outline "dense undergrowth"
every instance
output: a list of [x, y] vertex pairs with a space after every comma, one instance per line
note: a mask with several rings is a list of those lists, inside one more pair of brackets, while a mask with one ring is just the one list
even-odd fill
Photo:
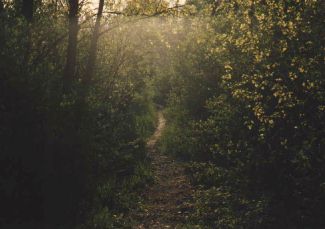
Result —
[[134, 0], [122, 5], [115, 1], [100, 0], [96, 19], [86, 1], [70, 0], [66, 2], [16, 1], [0, 0], [0, 228], [100, 228], [128, 228], [134, 223], [127, 215], [128, 211], [137, 207], [141, 190], [153, 180], [145, 149], [146, 138], [154, 131], [156, 119], [154, 103], [164, 106], [167, 126], [160, 143], [161, 151], [188, 161], [188, 174], [198, 190], [195, 199], [195, 211], [188, 223], [205, 228], [266, 228], [318, 229], [325, 228], [325, 156], [324, 151], [325, 137], [324, 18], [325, 4], [320, 0], [295, 0], [291, 1], [259, 0], [214, 1], [188, 0], [185, 6], [172, 9], [167, 2]]
[[[86, 28], [93, 26], [93, 21], [88, 19], [81, 25], [78, 39], [75, 74], [68, 86], [63, 78], [66, 55], [68, 30], [65, 10], [60, 10], [49, 3], [39, 5], [32, 22], [27, 20], [20, 13], [16, 6], [7, 1], [5, 7], [1, 9], [0, 16], [0, 156], [0, 228], [7, 228], [90, 228], [118, 228], [125, 227], [130, 223], [124, 216], [130, 208], [134, 208], [139, 200], [138, 192], [151, 182], [152, 178], [146, 153], [145, 144], [147, 137], [155, 130], [156, 117], [154, 105], [147, 81], [150, 77], [144, 55], [135, 51], [141, 43], [135, 32], [130, 31], [130, 27], [123, 27], [101, 37], [98, 44], [98, 56], [96, 60], [96, 69], [94, 77], [85, 88], [83, 81], [92, 31]], [[109, 19], [108, 23], [113, 23], [115, 19]]]
[[160, 145], [161, 150], [174, 155], [189, 162], [188, 173], [192, 181], [199, 188], [195, 200], [195, 212], [192, 217], [193, 222], [208, 228], [300, 228], [320, 229], [325, 227], [324, 151], [325, 139], [324, 104], [325, 100], [324, 55], [324, 5], [322, 1], [222, 1], [207, 19], [206, 12], [210, 14], [215, 5], [193, 0], [193, 5], [203, 17], [192, 21], [192, 27], [201, 28], [196, 31], [190, 30], [186, 38], [174, 53], [174, 76], [169, 79], [166, 114], [168, 124]]

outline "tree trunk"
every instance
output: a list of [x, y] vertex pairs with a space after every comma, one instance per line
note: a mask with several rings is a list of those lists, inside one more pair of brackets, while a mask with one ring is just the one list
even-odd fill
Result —
[[34, 4], [33, 0], [24, 0], [22, 1], [22, 5], [21, 12], [24, 17], [25, 17], [28, 22], [31, 22], [33, 18], [33, 10]]
[[75, 77], [76, 62], [77, 48], [77, 43], [78, 29], [79, 31], [78, 24], [78, 14], [79, 4], [78, 0], [69, 0], [69, 24], [68, 41], [67, 56], [66, 63], [64, 71], [64, 88], [65, 90], [69, 90], [71, 86], [72, 81]]
[[26, 68], [27, 66], [30, 58], [32, 43], [32, 35], [31, 26], [33, 18], [34, 9], [35, 5], [34, 4], [34, 0], [22, 0], [21, 10], [20, 8], [21, 13], [24, 17], [26, 19], [27, 23], [26, 27], [24, 29], [24, 41], [26, 42], [25, 45], [25, 52], [23, 56], [23, 63], [22, 63]]
[[89, 53], [89, 57], [86, 68], [84, 79], [84, 84], [88, 84], [92, 80], [94, 72], [96, 62], [97, 52], [97, 45], [100, 34], [100, 23], [103, 11], [104, 4], [104, 0], [100, 0], [99, 2], [99, 6], [96, 20], [93, 35], [91, 41]]
[[[0, 0], [0, 14], [4, 11], [4, 5], [3, 0]], [[1, 16], [2, 15], [0, 15], [0, 16]]]

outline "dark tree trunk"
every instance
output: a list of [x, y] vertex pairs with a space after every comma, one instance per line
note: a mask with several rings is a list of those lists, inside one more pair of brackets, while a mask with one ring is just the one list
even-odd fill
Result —
[[85, 75], [84, 79], [84, 83], [87, 84], [92, 80], [94, 72], [96, 62], [97, 52], [97, 45], [100, 34], [100, 23], [102, 16], [104, 4], [104, 0], [100, 0], [99, 2], [99, 6], [96, 20], [93, 35], [91, 41], [89, 53], [89, 58], [87, 63]]
[[4, 10], [4, 5], [3, 0], [0, 0], [0, 15]]
[[32, 23], [35, 4], [34, 0], [22, 0], [21, 13], [24, 17], [28, 23], [26, 27], [24, 28], [26, 29], [25, 34], [26, 43], [25, 44], [25, 53], [23, 59], [23, 65], [26, 66], [27, 66], [28, 62], [29, 62], [32, 44], [32, 40], [31, 23]]
[[77, 49], [77, 39], [79, 27], [78, 29], [78, 14], [79, 4], [78, 0], [69, 0], [69, 24], [68, 41], [67, 56], [66, 63], [64, 71], [64, 87], [66, 91], [70, 88], [72, 80], [75, 78], [76, 61]]
[[31, 22], [33, 18], [33, 12], [34, 4], [33, 0], [24, 0], [22, 1], [22, 5], [21, 12], [24, 17], [25, 17], [28, 22]]

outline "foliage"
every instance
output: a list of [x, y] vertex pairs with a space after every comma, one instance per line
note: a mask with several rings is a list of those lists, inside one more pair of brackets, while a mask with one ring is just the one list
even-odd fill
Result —
[[[183, 44], [183, 49], [178, 50], [180, 56], [187, 55], [186, 63], [179, 64], [175, 63], [176, 74], [169, 98], [169, 120], [171, 128], [165, 133], [161, 148], [174, 153], [196, 162], [189, 171], [194, 183], [201, 185], [202, 190], [198, 192], [197, 203], [197, 212], [193, 219], [213, 228], [323, 228], [325, 223], [324, 218], [325, 194], [323, 186], [325, 129], [323, 103], [324, 105], [324, 30], [322, 25], [324, 20], [324, 4], [320, 1], [300, 1], [222, 1], [214, 17], [210, 21], [200, 20], [201, 27], [205, 27], [205, 37], [201, 34], [191, 34]], [[212, 84], [210, 93], [206, 94]]]
[[[66, 8], [61, 9], [48, 3], [41, 4], [35, 12], [32, 23], [20, 15], [19, 10], [7, 2], [0, 16], [0, 131], [0, 171], [1, 176], [0, 187], [1, 204], [0, 211], [0, 228], [72, 228], [76, 226], [90, 228], [109, 228], [113, 225], [126, 225], [125, 213], [137, 203], [139, 191], [152, 181], [152, 177], [146, 156], [145, 141], [154, 129], [155, 123], [155, 112], [147, 86], [145, 66], [143, 62], [143, 56], [134, 51], [140, 40], [128, 40], [126, 35], [130, 33], [130, 27], [124, 27], [100, 38], [95, 78], [85, 86], [81, 80], [84, 76], [90, 42], [92, 21], [86, 18], [80, 25], [77, 59], [76, 75], [68, 91], [62, 79], [67, 46], [66, 39], [67, 31]], [[86, 7], [81, 14], [86, 16], [90, 13]], [[115, 20], [106, 19], [110, 22]]]
[[[211, 1], [191, 0], [185, 6], [172, 9], [166, 1], [138, 1], [118, 1], [105, 2], [105, 15], [94, 22], [92, 9], [78, 1], [68, 1], [69, 5], [56, 2], [24, 1], [0, 1], [0, 193], [1, 199], [0, 226], [18, 228], [109, 228], [130, 227], [132, 223], [125, 217], [130, 208], [135, 208], [139, 198], [138, 192], [153, 180], [146, 155], [145, 141], [155, 127], [155, 108], [153, 102], [165, 107], [168, 124], [160, 144], [161, 150], [189, 161], [188, 174], [198, 189], [195, 199], [195, 211], [189, 224], [204, 228], [325, 228], [325, 170], [324, 163], [325, 123], [324, 38], [324, 5], [322, 0], [294, 0], [290, 1], [262, 0]], [[160, 17], [140, 23], [145, 18], [167, 14], [180, 17]], [[78, 26], [72, 27], [71, 6], [74, 2], [74, 21]], [[135, 15], [142, 17], [125, 17]]]

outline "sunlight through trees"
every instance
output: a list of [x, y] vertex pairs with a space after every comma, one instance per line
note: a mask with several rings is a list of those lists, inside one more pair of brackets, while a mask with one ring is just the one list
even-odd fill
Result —
[[193, 210], [178, 228], [267, 228], [318, 229], [325, 228], [325, 156], [324, 151], [325, 137], [324, 18], [325, 4], [320, 0], [208, 0], [167, 1], [155, 0], [44, 1], [26, 0], [0, 0], [0, 228], [100, 228], [131, 228], [141, 224], [129, 212], [142, 211], [143, 193], [156, 180], [145, 143], [157, 126], [157, 109], [162, 111], [167, 120], [165, 129], [157, 145], [159, 151], [186, 163], [186, 172], [195, 191], [189, 200]]

